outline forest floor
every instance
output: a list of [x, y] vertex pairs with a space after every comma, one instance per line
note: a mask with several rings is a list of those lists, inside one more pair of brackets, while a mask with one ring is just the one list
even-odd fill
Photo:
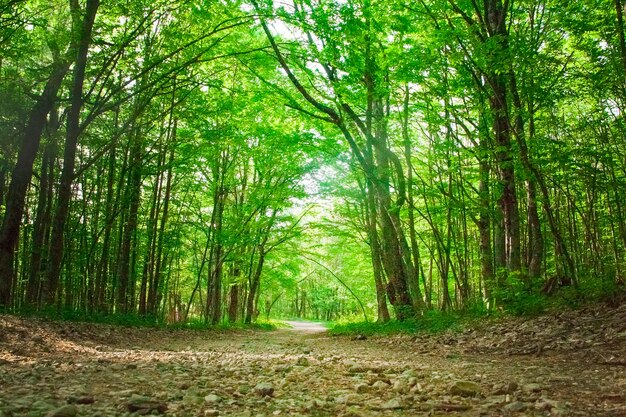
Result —
[[369, 337], [332, 336], [316, 325], [294, 323], [294, 328], [271, 331], [246, 330], [214, 331], [152, 329], [36, 320], [0, 315], [0, 416], [124, 416], [161, 413], [173, 416], [511, 416], [626, 416], [626, 305], [611, 308], [604, 305], [532, 318], [504, 318], [484, 320], [457, 332]]

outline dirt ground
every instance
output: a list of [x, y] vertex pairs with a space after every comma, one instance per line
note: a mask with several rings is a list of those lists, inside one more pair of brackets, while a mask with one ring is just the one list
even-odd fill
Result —
[[332, 336], [316, 325], [293, 323], [294, 328], [271, 331], [202, 331], [129, 328], [79, 323], [55, 322], [0, 316], [0, 416], [121, 416], [161, 414], [173, 416], [592, 416], [626, 416], [626, 305], [611, 307], [603, 305], [531, 319], [510, 318], [485, 321], [465, 330], [434, 335], [423, 334], [370, 337]]

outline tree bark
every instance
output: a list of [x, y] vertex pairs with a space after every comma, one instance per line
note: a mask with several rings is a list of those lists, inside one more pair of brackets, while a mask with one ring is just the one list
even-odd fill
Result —
[[[69, 211], [69, 205], [71, 200], [74, 175], [75, 160], [80, 129], [80, 113], [83, 106], [83, 90], [88, 52], [91, 41], [91, 35], [97, 11], [99, 7], [99, 0], [87, 0], [85, 13], [80, 25], [76, 47], [76, 59], [74, 64], [72, 86], [70, 94], [70, 106], [67, 117], [67, 127], [63, 163], [55, 212], [52, 224], [52, 233], [49, 264], [46, 274], [46, 302], [51, 305], [55, 302], [59, 282], [65, 239], [65, 227]], [[77, 22], [80, 12], [77, 0], [70, 0], [73, 15]]]
[[12, 304], [12, 283], [14, 275], [13, 264], [14, 256], [19, 236], [21, 222], [24, 211], [26, 193], [32, 177], [34, 163], [39, 147], [47, 115], [52, 110], [57, 99], [57, 94], [63, 80], [69, 68], [69, 63], [54, 61], [53, 67], [42, 94], [37, 101], [30, 112], [29, 117], [18, 152], [17, 162], [12, 172], [10, 185], [8, 189], [6, 210], [0, 236], [0, 307], [9, 308]]
[[26, 303], [32, 306], [37, 306], [40, 300], [42, 261], [45, 237], [49, 231], [52, 205], [54, 173], [54, 158], [56, 154], [56, 143], [49, 143], [45, 148], [42, 160], [42, 166], [39, 185], [39, 195], [36, 216], [33, 225], [31, 252], [27, 290], [26, 291]]
[[138, 224], [138, 212], [140, 201], [142, 177], [141, 170], [142, 162], [141, 147], [140, 128], [137, 127], [132, 139], [133, 143], [129, 158], [129, 167], [128, 182], [126, 186], [124, 202], [126, 206], [127, 211], [121, 237], [121, 243], [118, 260], [118, 280], [116, 310], [120, 313], [128, 313], [133, 302], [132, 297], [133, 288], [132, 287], [131, 276], [135, 273], [132, 269], [132, 259], [134, 255], [135, 241], [135, 236]]
[[254, 273], [250, 282], [250, 287], [248, 295], [246, 313], [244, 324], [251, 324], [255, 316], [257, 294], [259, 289], [261, 276], [266, 254], [263, 245], [258, 246], [258, 260], [255, 269]]

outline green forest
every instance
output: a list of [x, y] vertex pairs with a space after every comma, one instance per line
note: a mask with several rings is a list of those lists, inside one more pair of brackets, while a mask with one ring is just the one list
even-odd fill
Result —
[[618, 294], [626, 279], [626, 49], [623, 0], [286, 0], [68, 0], [1, 0], [0, 13], [0, 308], [8, 312], [88, 318], [131, 317], [155, 323], [245, 324], [277, 318], [382, 322], [414, 320], [433, 312], [533, 312], [556, 300], [572, 303]]

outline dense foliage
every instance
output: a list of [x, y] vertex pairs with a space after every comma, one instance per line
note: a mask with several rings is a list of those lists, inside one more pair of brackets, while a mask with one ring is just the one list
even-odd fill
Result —
[[583, 295], [610, 293], [623, 284], [626, 272], [626, 129], [623, 118], [626, 93], [626, 48], [622, 0], [574, 2], [559, 0], [423, 0], [412, 2], [395, 0], [191, 1], [8, 0], [0, 8], [0, 306], [13, 311], [50, 310], [97, 314], [137, 315], [158, 321], [251, 322], [260, 316], [293, 316], [332, 320], [348, 316], [368, 320], [411, 319], [433, 310], [512, 308], [564, 290]]

